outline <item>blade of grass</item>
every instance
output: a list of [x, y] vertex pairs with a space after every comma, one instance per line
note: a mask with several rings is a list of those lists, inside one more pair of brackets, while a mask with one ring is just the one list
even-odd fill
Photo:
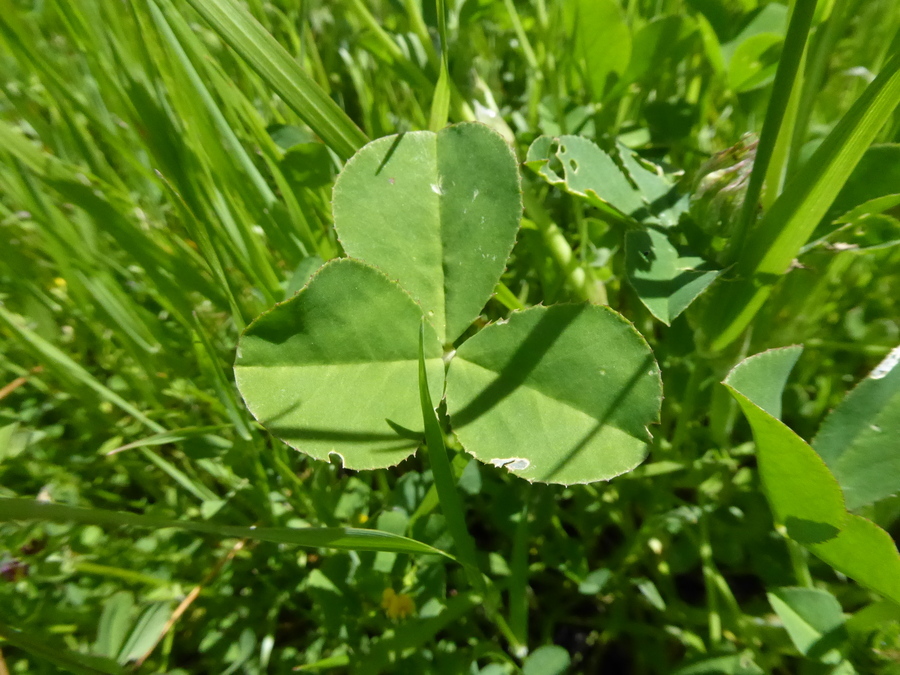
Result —
[[443, 436], [429, 390], [424, 355], [424, 342], [425, 328], [424, 317], [420, 327], [419, 344], [419, 387], [427, 450], [440, 503], [450, 533], [455, 543], [459, 559], [464, 566], [471, 584], [476, 591], [481, 592], [485, 591], [485, 584], [477, 564], [475, 543], [466, 526], [463, 507], [453, 474]]
[[10, 644], [39, 658], [49, 662], [68, 672], [78, 675], [126, 675], [129, 671], [110, 659], [71, 651], [58, 644], [54, 645], [49, 644], [46, 636], [36, 636], [0, 622], [0, 636]]
[[353, 528], [289, 528], [232, 526], [206, 522], [176, 520], [116, 511], [68, 506], [63, 504], [47, 503], [33, 500], [0, 498], [0, 522], [27, 521], [73, 523], [106, 527], [126, 526], [147, 529], [165, 529], [170, 528], [222, 537], [287, 544], [310, 548], [330, 548], [339, 550], [376, 551], [441, 555], [453, 560], [453, 556], [423, 543], [408, 538], [382, 531]]
[[801, 66], [817, 0], [796, 0], [793, 8], [781, 58], [778, 65], [772, 93], [766, 112], [755, 159], [744, 202], [731, 243], [731, 257], [736, 256], [742, 249], [749, 232], [752, 228], [768, 171], [794, 91], [797, 87], [797, 76]]
[[895, 54], [827, 137], [804, 167], [793, 176], [772, 208], [750, 233], [737, 261], [734, 275], [737, 280], [721, 285], [718, 293], [711, 298], [704, 328], [712, 338], [712, 348], [719, 351], [740, 336], [767, 299], [774, 285], [785, 272], [826, 212], [863, 155], [900, 103], [900, 54]]
[[101, 398], [119, 408], [124, 412], [142, 423], [156, 433], [162, 433], [166, 431], [164, 427], [150, 419], [143, 413], [127, 401], [101, 383], [91, 374], [55, 346], [21, 324], [12, 313], [7, 310], [4, 306], [0, 304], [0, 321], [5, 324], [41, 357], [46, 361], [45, 365], [49, 366], [63, 375], [93, 390]]
[[244, 7], [233, 0], [186, 0], [205, 19], [222, 39], [245, 59], [253, 69], [315, 133], [342, 158], [348, 158], [369, 140], [344, 112], [295, 61], [291, 56]]

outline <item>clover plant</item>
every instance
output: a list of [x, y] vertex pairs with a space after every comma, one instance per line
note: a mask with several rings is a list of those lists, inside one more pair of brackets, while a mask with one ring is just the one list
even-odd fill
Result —
[[335, 454], [350, 470], [392, 467], [412, 454], [424, 439], [418, 388], [419, 326], [424, 316], [423, 354], [431, 400], [445, 400], [449, 427], [471, 455], [533, 481], [568, 484], [606, 480], [633, 469], [644, 459], [651, 436], [648, 427], [658, 419], [662, 391], [659, 368], [645, 340], [625, 318], [609, 308], [585, 303], [529, 308], [472, 333], [470, 328], [492, 295], [514, 243], [522, 212], [520, 178], [513, 153], [499, 134], [478, 123], [462, 123], [436, 133], [425, 131], [386, 137], [365, 145], [347, 164], [335, 184], [333, 208], [336, 229], [348, 257], [326, 263], [295, 296], [269, 310], [250, 325], [241, 338], [235, 368], [237, 383], [250, 410], [272, 433], [296, 449], [323, 460]]

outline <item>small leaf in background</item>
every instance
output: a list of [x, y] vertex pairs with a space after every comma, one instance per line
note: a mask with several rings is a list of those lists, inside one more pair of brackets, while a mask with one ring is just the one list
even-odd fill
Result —
[[896, 347], [853, 391], [848, 394], [828, 416], [812, 443], [813, 448], [820, 454], [836, 477], [843, 490], [848, 509], [852, 511], [900, 492], [900, 453], [897, 448], [900, 437], [900, 347]]
[[627, 180], [611, 157], [588, 139], [577, 136], [566, 135], [558, 137], [542, 136], [535, 140], [529, 148], [525, 164], [544, 178], [548, 183], [562, 186], [566, 191], [583, 198], [608, 215], [618, 218], [633, 219], [647, 207], [638, 190]]
[[[418, 337], [421, 309], [398, 285], [373, 268], [353, 259], [341, 259], [325, 264], [302, 291], [260, 316], [245, 332], [239, 344], [235, 368], [236, 382], [251, 412], [280, 439], [295, 448], [320, 460], [337, 453], [348, 468], [365, 469], [393, 466], [415, 452], [418, 442], [398, 434], [392, 424], [420, 434], [422, 417], [418, 413]], [[443, 368], [439, 341], [430, 326], [426, 334], [426, 353], [434, 397], [440, 398]]]
[[[134, 599], [131, 593], [127, 591], [121, 591], [114, 594], [104, 603], [97, 632], [97, 638], [92, 651], [98, 655], [113, 659], [117, 658], [121, 652], [126, 638], [132, 625], [132, 614], [134, 606]], [[123, 659], [119, 663], [126, 663]]]
[[788, 6], [778, 3], [773, 3], [765, 6], [757, 13], [753, 14], [747, 24], [743, 27], [735, 38], [722, 45], [722, 51], [725, 62], [729, 64], [735, 52], [744, 42], [762, 34], [777, 34], [783, 37], [785, 35], [788, 23]]
[[770, 604], [780, 618], [792, 641], [800, 653], [812, 659], [823, 659], [834, 664], [841, 658], [837, 652], [828, 653], [846, 641], [848, 636], [844, 624], [845, 618], [840, 604], [832, 594], [826, 591], [813, 588], [781, 588], [767, 594]]
[[672, 675], [764, 675], [764, 671], [755, 663], [751, 651], [740, 654], [707, 657], [688, 665], [682, 667], [675, 671]]
[[790, 347], [761, 353], [744, 360], [733, 369], [724, 382], [740, 405], [752, 428], [756, 445], [760, 476], [776, 521], [786, 527], [790, 536], [802, 543], [815, 543], [827, 540], [837, 535], [844, 523], [847, 515], [840, 487], [822, 460], [810, 446], [772, 414], [780, 411], [780, 400], [786, 377], [799, 355], [799, 347]]
[[571, 662], [571, 658], [567, 650], [557, 645], [548, 645], [537, 648], [525, 661], [522, 669], [523, 675], [564, 675], [568, 670]]
[[613, 220], [661, 224], [667, 226], [676, 224], [681, 213], [687, 209], [687, 198], [679, 195], [675, 183], [662, 174], [659, 169], [641, 160], [629, 149], [621, 145], [617, 147], [621, 166], [609, 155], [588, 139], [571, 135], [556, 137], [542, 136], [535, 140], [529, 148], [525, 164], [551, 184], [560, 186], [568, 192], [586, 200]]
[[334, 225], [347, 254], [375, 266], [400, 283], [423, 307], [442, 344], [450, 344], [473, 322], [493, 293], [515, 241], [522, 210], [517, 163], [512, 151], [501, 136], [479, 123], [465, 123], [445, 128], [439, 132], [415, 132], [382, 138], [367, 145], [347, 163], [334, 188]]
[[584, 305], [559, 305], [514, 312], [507, 321], [490, 325], [460, 346], [448, 369], [447, 400], [452, 428], [467, 451], [483, 462], [505, 467], [526, 480], [567, 484], [606, 480], [635, 468], [645, 458], [650, 435], [647, 426], [657, 421], [662, 393], [659, 369], [646, 342], [628, 322], [607, 307]]
[[[877, 213], [884, 209], [896, 206], [896, 199], [900, 194], [900, 144], [877, 144], [868, 148], [838, 194], [819, 227], [827, 227], [834, 222], [849, 222], [864, 213], [868, 214]], [[884, 198], [893, 198], [893, 201], [881, 202]], [[821, 233], [817, 229], [816, 236]]]
[[696, 23], [692, 17], [681, 14], [672, 14], [656, 17], [634, 33], [632, 55], [628, 68], [623, 77], [621, 90], [624, 86], [633, 83], [640, 83], [658, 76], [663, 71], [684, 58], [700, 39]]
[[587, 595], [592, 595], [600, 593], [604, 588], [612, 576], [612, 571], [607, 568], [602, 568], [590, 572], [579, 585], [578, 589], [580, 593]]
[[626, 267], [629, 282], [643, 303], [656, 318], [668, 325], [689, 306], [691, 302], [715, 280], [721, 271], [712, 269], [702, 258], [681, 252], [672, 244], [665, 233], [650, 227], [645, 230], [627, 232], [625, 237]]
[[784, 35], [775, 33], [763, 33], [753, 36], [742, 42], [734, 52], [729, 63], [728, 78], [729, 85], [737, 93], [747, 92], [771, 84], [774, 79], [784, 41]]
[[148, 606], [138, 619], [119, 655], [118, 661], [124, 664], [144, 657], [158, 642], [172, 613], [172, 609], [169, 603], [161, 602]]
[[574, 33], [577, 57], [584, 61], [584, 76], [591, 88], [594, 101], [601, 101], [605, 92], [614, 81], [624, 73], [631, 59], [632, 35], [618, 3], [613, 0], [578, 0], [564, 4], [564, 9], [568, 15], [570, 31]]

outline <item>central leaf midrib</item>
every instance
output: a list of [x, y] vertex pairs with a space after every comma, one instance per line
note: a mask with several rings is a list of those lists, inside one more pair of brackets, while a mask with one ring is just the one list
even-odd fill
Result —
[[446, 244], [444, 236], [443, 219], [442, 211], [444, 194], [443, 193], [442, 177], [440, 169], [439, 147], [440, 133], [435, 133], [434, 138], [434, 167], [439, 191], [437, 195], [438, 237], [440, 249], [441, 289], [441, 302], [443, 313], [443, 333], [440, 337], [442, 344], [449, 341], [449, 328], [447, 295]]

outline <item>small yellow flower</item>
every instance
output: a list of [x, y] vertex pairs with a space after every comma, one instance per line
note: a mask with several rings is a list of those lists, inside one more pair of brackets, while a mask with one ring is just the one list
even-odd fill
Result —
[[391, 619], [405, 619], [415, 613], [415, 606], [414, 602], [410, 596], [404, 593], [396, 593], [392, 588], [388, 587], [383, 591], [381, 606], [385, 611], [386, 615]]
[[364, 513], [360, 513], [357, 517], [358, 524], [364, 524], [369, 520], [369, 516]]

